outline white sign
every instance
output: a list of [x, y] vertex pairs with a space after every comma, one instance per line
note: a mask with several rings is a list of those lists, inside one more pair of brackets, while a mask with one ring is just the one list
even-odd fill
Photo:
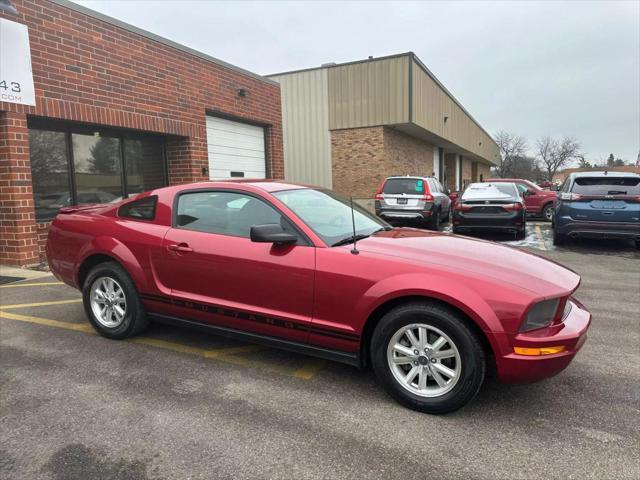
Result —
[[0, 18], [0, 101], [5, 102], [35, 106], [35, 92], [33, 80], [28, 30], [26, 25]]

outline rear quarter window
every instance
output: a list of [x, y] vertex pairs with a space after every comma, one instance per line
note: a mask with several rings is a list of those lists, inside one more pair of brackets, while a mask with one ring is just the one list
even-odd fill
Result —
[[640, 177], [617, 177], [608, 175], [601, 177], [580, 177], [575, 179], [571, 192], [584, 195], [640, 195]]
[[394, 178], [386, 180], [383, 189], [383, 194], [423, 194], [425, 191], [425, 183], [423, 179], [409, 178]]
[[121, 217], [139, 220], [153, 220], [155, 217], [157, 202], [157, 196], [150, 196], [124, 204], [118, 210], [118, 216]]

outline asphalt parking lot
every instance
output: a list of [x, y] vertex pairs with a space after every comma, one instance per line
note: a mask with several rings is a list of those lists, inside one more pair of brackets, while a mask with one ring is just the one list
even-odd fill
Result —
[[511, 243], [569, 266], [584, 277], [577, 296], [593, 312], [594, 320], [586, 345], [568, 369], [554, 378], [530, 386], [502, 386], [489, 378], [474, 402], [456, 413], [437, 417], [417, 413], [399, 406], [377, 387], [373, 375], [350, 367], [165, 326], [154, 326], [142, 336], [128, 341], [110, 341], [95, 334], [85, 318], [78, 292], [48, 277], [0, 286], [0, 479], [48, 479], [369, 478], [625, 478], [640, 479], [640, 256], [631, 243], [602, 241], [577, 242], [556, 250], [551, 244], [549, 225], [533, 222], [526, 240]]

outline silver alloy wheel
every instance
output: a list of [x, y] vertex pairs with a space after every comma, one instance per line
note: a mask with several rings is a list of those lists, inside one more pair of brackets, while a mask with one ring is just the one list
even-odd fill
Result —
[[449, 336], [437, 328], [430, 325], [420, 323], [407, 325], [398, 330], [392, 337], [387, 347], [387, 359], [389, 367], [394, 377], [403, 388], [414, 394], [424, 397], [439, 397], [452, 390], [460, 378], [462, 369], [461, 357], [456, 346]]
[[124, 291], [118, 282], [110, 277], [99, 277], [93, 283], [90, 290], [90, 305], [95, 318], [102, 325], [108, 328], [115, 328], [119, 326], [125, 318], [127, 305]]
[[553, 215], [553, 208], [551, 207], [546, 207], [543, 212], [544, 216], [547, 221], [552, 221]]

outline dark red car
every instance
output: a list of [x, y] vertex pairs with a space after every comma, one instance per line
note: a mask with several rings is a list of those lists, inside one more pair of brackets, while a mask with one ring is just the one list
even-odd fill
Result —
[[269, 181], [223, 181], [168, 187], [141, 194], [117, 204], [64, 208], [50, 227], [47, 248], [50, 269], [61, 281], [82, 290], [86, 313], [99, 334], [119, 340], [141, 332], [151, 320], [189, 326], [363, 367], [371, 365], [381, 383], [393, 397], [411, 408], [431, 413], [449, 412], [465, 405], [478, 391], [488, 370], [496, 371], [499, 379], [507, 383], [533, 382], [564, 370], [585, 341], [591, 314], [572, 296], [581, 281], [575, 272], [531, 254], [486, 241], [413, 229], [395, 229], [363, 209], [327, 190]]
[[514, 183], [519, 190], [525, 202], [527, 214], [541, 217], [547, 221], [551, 221], [553, 217], [554, 207], [554, 203], [557, 198], [557, 191], [545, 190], [529, 180], [523, 179], [495, 178], [485, 180], [488, 182], [505, 182]]

